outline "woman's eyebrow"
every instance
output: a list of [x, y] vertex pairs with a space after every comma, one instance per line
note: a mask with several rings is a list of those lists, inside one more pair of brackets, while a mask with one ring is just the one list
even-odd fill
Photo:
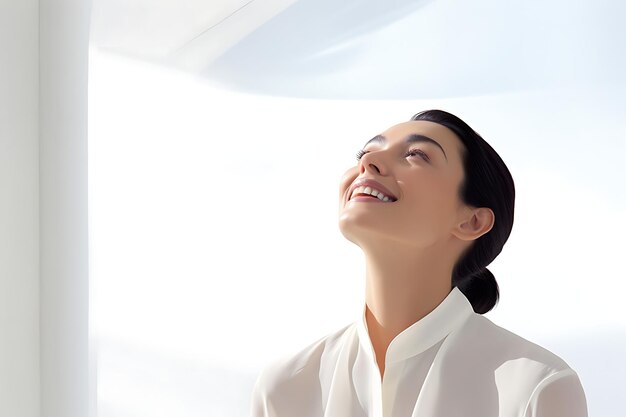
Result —
[[[422, 142], [431, 143], [439, 147], [443, 153], [447, 164], [447, 156], [442, 146], [436, 141], [431, 138], [424, 135], [418, 134], [413, 133], [405, 137], [404, 141], [408, 144]], [[375, 136], [371, 139], [367, 141], [363, 147], [364, 148], [371, 143], [377, 143], [382, 146], [387, 142], [387, 138], [381, 134]]]

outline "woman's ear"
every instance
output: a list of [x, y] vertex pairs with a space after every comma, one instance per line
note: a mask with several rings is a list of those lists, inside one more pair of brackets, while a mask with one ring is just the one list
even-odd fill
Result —
[[455, 231], [455, 235], [462, 240], [474, 240], [491, 230], [495, 221], [495, 215], [491, 209], [486, 207], [479, 208], [467, 208], [465, 211], [465, 218], [458, 225]]

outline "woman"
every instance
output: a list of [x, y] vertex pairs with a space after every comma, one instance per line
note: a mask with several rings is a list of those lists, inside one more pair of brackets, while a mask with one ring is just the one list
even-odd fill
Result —
[[357, 321], [266, 367], [256, 381], [252, 397], [253, 417], [341, 417], [364, 416], [391, 417], [491, 417], [587, 417], [586, 398], [577, 373], [559, 356], [499, 326], [482, 315], [494, 307], [500, 294], [494, 275], [486, 268], [500, 252], [511, 232], [514, 216], [515, 184], [504, 162], [485, 140], [458, 117], [441, 110], [426, 110], [372, 138], [357, 154], [357, 164], [346, 171], [341, 180], [339, 194], [339, 227], [344, 236], [363, 250], [366, 263], [365, 305]]

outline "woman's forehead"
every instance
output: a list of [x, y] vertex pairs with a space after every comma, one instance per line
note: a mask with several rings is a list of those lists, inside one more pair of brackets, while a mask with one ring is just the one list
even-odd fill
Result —
[[382, 135], [391, 136], [390, 139], [403, 139], [397, 135], [401, 135], [406, 132], [425, 133], [427, 132], [435, 135], [437, 138], [447, 136], [451, 139], [454, 139], [454, 133], [446, 127], [440, 124], [434, 122], [423, 120], [418, 120], [414, 121], [408, 121], [396, 124], [388, 128]]
[[397, 124], [390, 127], [381, 134], [386, 137], [388, 141], [393, 142], [401, 141], [405, 138], [407, 134], [416, 133], [422, 134], [431, 138], [438, 142], [446, 150], [454, 150], [458, 153], [459, 148], [463, 146], [460, 140], [452, 130], [440, 124], [425, 120], [417, 120], [413, 121], [408, 121]]

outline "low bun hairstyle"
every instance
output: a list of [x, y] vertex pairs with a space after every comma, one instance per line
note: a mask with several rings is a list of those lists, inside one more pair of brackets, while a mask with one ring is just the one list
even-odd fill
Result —
[[410, 120], [424, 120], [440, 124], [452, 130], [464, 145], [462, 155], [464, 178], [459, 188], [459, 197], [466, 204], [473, 207], [488, 207], [494, 212], [495, 218], [492, 229], [478, 238], [460, 256], [454, 267], [452, 275], [452, 287], [458, 287], [468, 299], [476, 313], [483, 314], [491, 310], [499, 300], [499, 289], [496, 279], [487, 267], [501, 251], [511, 232], [514, 219], [515, 188], [513, 179], [504, 162], [492, 147], [476, 132], [457, 116], [442, 110], [433, 109], [420, 112], [414, 115]]

